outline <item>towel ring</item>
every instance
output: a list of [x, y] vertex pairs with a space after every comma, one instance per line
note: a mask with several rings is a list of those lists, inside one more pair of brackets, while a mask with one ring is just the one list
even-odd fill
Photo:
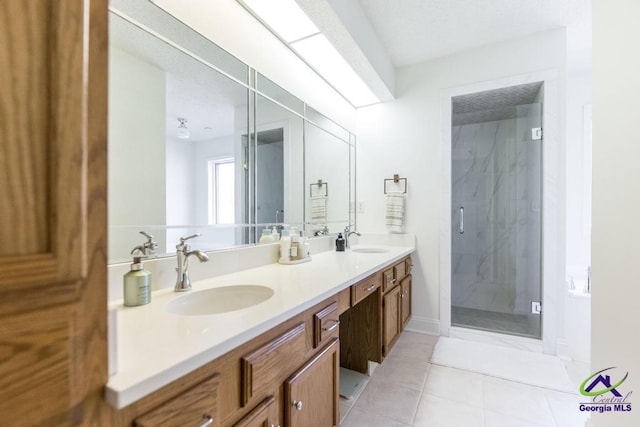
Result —
[[314, 194], [323, 196], [328, 197], [328, 183], [324, 182], [322, 182], [324, 181], [320, 179], [315, 183], [310, 184], [310, 197], [314, 197], [313, 191], [313, 187], [316, 186], [318, 187], [318, 192], [324, 187], [325, 190], [324, 193], [325, 194], [319, 193]]
[[394, 174], [394, 178], [384, 179], [384, 194], [388, 194], [387, 189], [387, 182], [391, 181], [392, 182], [396, 184], [397, 184], [401, 181], [403, 182], [404, 186], [402, 193], [406, 194], [407, 192], [407, 179], [405, 178], [400, 178], [398, 174]]

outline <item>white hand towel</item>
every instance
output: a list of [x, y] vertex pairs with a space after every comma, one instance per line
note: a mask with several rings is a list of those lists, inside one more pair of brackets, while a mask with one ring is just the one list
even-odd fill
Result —
[[386, 208], [385, 217], [387, 230], [392, 233], [403, 233], [404, 225], [404, 210], [405, 198], [404, 193], [394, 192], [386, 193]]
[[315, 195], [311, 197], [311, 224], [326, 224], [327, 220], [327, 196], [323, 195]]

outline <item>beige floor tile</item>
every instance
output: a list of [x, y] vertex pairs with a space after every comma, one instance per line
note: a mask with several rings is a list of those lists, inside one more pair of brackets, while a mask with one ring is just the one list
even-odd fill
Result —
[[[534, 422], [526, 421], [512, 416], [499, 413], [487, 410], [484, 410], [484, 427], [543, 427], [543, 424], [538, 424]], [[560, 426], [563, 427], [570, 427], [568, 426]]]
[[399, 358], [386, 359], [384, 363], [377, 367], [373, 376], [379, 380], [400, 385], [414, 389], [418, 391], [422, 390], [430, 368], [429, 363], [421, 363], [415, 364], [409, 363]]
[[349, 413], [346, 419], [341, 423], [341, 427], [408, 427], [409, 425], [398, 422], [380, 415], [374, 414], [370, 412], [361, 410], [357, 408], [353, 408]]
[[410, 341], [432, 347], [434, 347], [439, 337], [438, 336], [408, 331], [404, 331], [398, 340], [401, 341]]
[[475, 407], [451, 400], [445, 399], [424, 393], [422, 397], [413, 423], [413, 427], [483, 427], [483, 409], [480, 407]]
[[[405, 363], [416, 365], [421, 364], [430, 363], [432, 354], [435, 346], [427, 342], [416, 339], [412, 339], [412, 337], [407, 338], [404, 332], [403, 334], [394, 345], [385, 359], [384, 364], [388, 360], [399, 360]], [[413, 335], [422, 335], [415, 333], [410, 333]]]
[[505, 415], [530, 423], [553, 427], [555, 426], [554, 418], [544, 393], [545, 389], [496, 378], [492, 377], [484, 376], [484, 406], [485, 410], [494, 412]]
[[479, 374], [437, 365], [432, 365], [426, 382], [424, 391], [429, 394], [461, 403], [482, 408], [484, 404], [483, 393], [483, 376]]
[[544, 390], [545, 397], [546, 397], [556, 424], [562, 427], [583, 427], [589, 418], [589, 414], [584, 412], [579, 412], [579, 404], [585, 401], [584, 396], [571, 394], [548, 390]]
[[410, 424], [416, 411], [421, 392], [407, 387], [379, 380], [374, 376], [369, 382], [366, 388], [355, 404], [353, 408], [366, 412], [383, 416], [404, 424]]
[[339, 403], [340, 419], [340, 423], [342, 424], [350, 411], [352, 408], [354, 402], [353, 401], [342, 398], [340, 398]]

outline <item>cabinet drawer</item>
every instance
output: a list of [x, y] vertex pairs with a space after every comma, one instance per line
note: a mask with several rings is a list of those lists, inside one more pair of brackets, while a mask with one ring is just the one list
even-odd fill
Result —
[[330, 339], [339, 335], [339, 326], [340, 322], [339, 317], [338, 303], [334, 302], [319, 312], [315, 313], [313, 317], [314, 333], [314, 348], [315, 348], [329, 341]]
[[386, 270], [382, 273], [382, 292], [385, 293], [396, 285], [396, 281], [393, 267]]
[[302, 364], [308, 350], [306, 342], [306, 330], [304, 322], [248, 354], [241, 359], [241, 382], [242, 406], [246, 405], [252, 397], [281, 381], [291, 372], [292, 367], [296, 367]]
[[146, 414], [139, 417], [134, 420], [135, 427], [178, 426], [200, 426], [205, 425], [212, 427], [221, 425], [219, 420], [218, 411], [218, 397], [219, 375], [215, 375], [211, 377]]
[[395, 265], [394, 264], [395, 280], [400, 281], [405, 277], [406, 273], [406, 264], [404, 259], [403, 261]]
[[341, 314], [348, 310], [351, 306], [351, 289], [349, 288], [344, 288], [338, 295], [338, 306], [339, 314]]
[[412, 272], [413, 262], [412, 264], [412, 259], [410, 256], [405, 259], [405, 264], [406, 274], [411, 274]]
[[352, 286], [352, 306], [356, 304], [374, 292], [379, 288], [381, 279], [381, 273], [377, 273], [364, 280]]

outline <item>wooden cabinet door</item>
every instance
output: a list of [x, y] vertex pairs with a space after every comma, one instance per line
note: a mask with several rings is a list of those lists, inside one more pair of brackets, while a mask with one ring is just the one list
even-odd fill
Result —
[[413, 276], [409, 275], [403, 279], [400, 284], [401, 291], [400, 295], [401, 299], [401, 328], [403, 331], [410, 318], [411, 314], [411, 309], [412, 297], [411, 293], [412, 283], [412, 277]]
[[274, 396], [270, 396], [264, 400], [248, 414], [232, 427], [279, 427], [280, 425], [278, 413], [278, 408], [279, 406]]
[[401, 290], [401, 286], [396, 286], [383, 297], [383, 354], [386, 356], [394, 342], [400, 332], [400, 317], [401, 305], [400, 300]]
[[339, 341], [336, 337], [331, 343], [315, 356], [290, 378], [285, 383], [285, 418], [287, 427], [324, 427], [339, 426], [339, 409], [338, 405], [339, 387]]
[[61, 1], [3, 0], [0, 11], [0, 201], [0, 424], [14, 426], [111, 425], [110, 420], [103, 418], [103, 388], [107, 380], [106, 180], [107, 116], [108, 0], [67, 0]]

